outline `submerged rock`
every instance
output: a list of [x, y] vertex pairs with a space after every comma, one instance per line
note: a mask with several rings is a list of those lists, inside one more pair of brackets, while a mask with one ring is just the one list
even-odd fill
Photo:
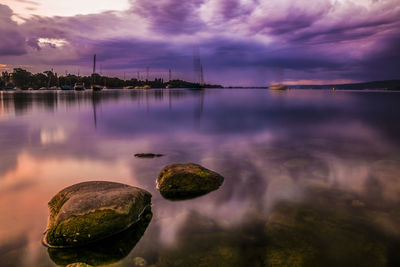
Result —
[[206, 194], [219, 188], [223, 182], [224, 178], [216, 172], [207, 169], [199, 165], [191, 163], [185, 163], [183, 164], [172, 164], [165, 167], [160, 173], [157, 180], [157, 189], [159, 189], [162, 196], [168, 199], [177, 200], [189, 199]]
[[44, 244], [50, 247], [69, 247], [78, 246], [94, 242], [103, 239], [120, 232], [128, 228], [140, 219], [145, 209], [151, 205], [151, 194], [142, 189], [118, 183], [95, 181], [93, 182], [86, 182], [73, 185], [62, 190], [51, 199], [48, 205], [50, 212], [48, 226], [43, 240]]
[[159, 154], [147, 153], [137, 153], [139, 154], [135, 154], [134, 156], [140, 158], [152, 158], [165, 156], [163, 154]]
[[137, 267], [135, 266], [140, 267], [147, 266], [147, 262], [144, 258], [140, 257], [135, 257], [133, 260], [133, 266]]
[[152, 218], [152, 215], [150, 207], [145, 210], [140, 220], [124, 231], [112, 236], [94, 243], [76, 248], [49, 248], [48, 253], [53, 262], [60, 266], [64, 266], [73, 263], [78, 262], [93, 265], [91, 266], [108, 265], [119, 261], [128, 255], [139, 241], [146, 230]]

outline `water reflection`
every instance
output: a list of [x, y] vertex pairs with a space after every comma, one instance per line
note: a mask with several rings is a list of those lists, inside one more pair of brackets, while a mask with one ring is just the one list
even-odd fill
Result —
[[298, 203], [288, 202], [278, 203], [269, 217], [266, 227], [266, 233], [269, 240], [268, 251], [266, 259], [270, 264], [289, 266], [299, 265], [304, 266], [397, 266], [400, 262], [400, 257], [396, 251], [399, 247], [399, 240], [386, 228], [382, 226], [380, 220], [387, 218], [390, 213], [395, 213], [400, 210], [389, 205], [377, 207], [377, 204], [356, 194], [330, 188], [312, 187], [307, 190], [307, 195], [304, 201]]
[[164, 192], [160, 192], [160, 193], [166, 200], [175, 201], [180, 201], [194, 199], [205, 195], [209, 193], [210, 192], [197, 192], [195, 193], [191, 192], [183, 194], [177, 195], [173, 195], [167, 194]]
[[[398, 208], [400, 199], [400, 128], [398, 123], [400, 94], [376, 92], [337, 92], [292, 90], [279, 94], [261, 90], [206, 90], [198, 92], [183, 90], [151, 90], [115, 91], [109, 90], [99, 94], [68, 92], [0, 93], [0, 212], [3, 216], [0, 222], [0, 266], [54, 266], [40, 242], [47, 216], [47, 201], [62, 188], [75, 183], [91, 180], [109, 180], [141, 187], [152, 193], [154, 217], [144, 235], [128, 255], [113, 266], [132, 266], [135, 259], [144, 259], [148, 265], [165, 266], [189, 264], [211, 266], [263, 266], [276, 263], [283, 265], [324, 262], [326, 266], [337, 264], [348, 265], [358, 261], [379, 266], [395, 265], [398, 259], [394, 252], [399, 249], [400, 212]], [[220, 173], [225, 179], [223, 187], [200, 198], [178, 202], [166, 201], [155, 188], [155, 181], [160, 171], [166, 164], [194, 162]], [[148, 160], [134, 158], [134, 153], [155, 152], [166, 156]]]
[[143, 218], [126, 230], [109, 238], [103, 240], [90, 245], [76, 248], [66, 248], [62, 249], [52, 248], [48, 248], [48, 253], [53, 262], [54, 262], [58, 265], [63, 266], [74, 263], [85, 263], [92, 266], [107, 265], [119, 261], [128, 255], [142, 237], [151, 220], [152, 216], [151, 210], [147, 210], [142, 216]]
[[180, 227], [174, 245], [162, 250], [154, 263], [158, 266], [397, 266], [400, 262], [400, 257], [397, 252], [399, 245], [399, 239], [390, 232], [386, 232], [379, 221], [384, 218], [388, 219], [388, 215], [398, 213], [400, 209], [388, 206], [377, 209], [375, 205], [357, 195], [342, 190], [330, 189], [318, 186], [313, 186], [307, 189], [307, 196], [301, 201], [281, 201], [276, 203], [268, 215], [255, 208], [249, 210], [238, 224], [224, 225], [223, 220], [205, 216], [201, 212], [193, 211], [187, 216], [184, 222]]
[[[26, 114], [36, 109], [44, 108], [46, 112], [55, 112], [64, 107], [72, 108], [79, 107], [82, 105], [90, 105], [94, 108], [104, 102], [124, 100], [129, 99], [137, 103], [141, 103], [145, 100], [148, 106], [152, 102], [163, 102], [167, 97], [172, 108], [173, 103], [173, 99], [180, 99], [192, 93], [182, 90], [177, 90], [171, 89], [167, 90], [157, 89], [155, 90], [110, 90], [103, 92], [94, 92], [88, 91], [84, 92], [66, 91], [45, 91], [23, 92], [0, 92], [0, 116], [10, 115], [14, 115], [18, 116]], [[59, 103], [62, 107], [58, 108]]]

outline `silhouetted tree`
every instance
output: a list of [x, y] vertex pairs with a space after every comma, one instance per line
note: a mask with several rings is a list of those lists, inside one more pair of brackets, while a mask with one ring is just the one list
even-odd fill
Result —
[[31, 73], [21, 68], [14, 68], [12, 75], [12, 82], [15, 86], [20, 88], [23, 89], [27, 89], [31, 83], [31, 79], [32, 75]]
[[47, 76], [42, 73], [37, 73], [32, 76], [32, 82], [31, 84], [32, 88], [36, 90], [42, 87], [46, 87], [48, 83], [48, 79]]
[[57, 81], [57, 75], [52, 72], [54, 71], [45, 71], [42, 73], [46, 74], [48, 80], [47, 81], [47, 87], [49, 87], [56, 86], [58, 82]]

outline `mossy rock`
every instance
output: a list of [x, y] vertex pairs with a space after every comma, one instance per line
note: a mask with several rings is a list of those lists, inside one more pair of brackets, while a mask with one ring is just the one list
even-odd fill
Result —
[[127, 229], [117, 234], [89, 245], [71, 248], [49, 248], [48, 253], [53, 262], [58, 265], [63, 266], [77, 262], [92, 265], [90, 266], [108, 265], [120, 261], [128, 255], [140, 240], [147, 228], [152, 218], [152, 213], [150, 207], [145, 210], [141, 219], [137, 222]]
[[93, 181], [76, 184], [66, 188], [61, 191], [52, 198], [48, 204], [50, 212], [48, 226], [43, 241], [44, 244], [50, 247], [72, 247], [79, 246], [94, 242], [103, 239], [120, 232], [128, 228], [140, 219], [145, 209], [151, 205], [151, 194], [142, 189], [118, 183], [110, 182]]
[[222, 185], [224, 178], [216, 172], [207, 169], [199, 165], [192, 163], [186, 163], [182, 164], [172, 164], [165, 167], [160, 173], [157, 180], [157, 189], [159, 189], [162, 196], [168, 199], [175, 200], [188, 199], [200, 196], [208, 193], [217, 189]]
[[140, 257], [136, 257], [132, 260], [133, 266], [138, 267], [142, 267], [147, 266], [147, 262], [144, 258]]

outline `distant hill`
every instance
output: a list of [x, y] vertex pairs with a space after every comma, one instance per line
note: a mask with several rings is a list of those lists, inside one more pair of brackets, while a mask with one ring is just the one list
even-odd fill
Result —
[[290, 88], [297, 89], [333, 89], [331, 88], [346, 90], [360, 90], [373, 89], [378, 90], [376, 89], [387, 90], [400, 90], [400, 80], [386, 80], [384, 81], [375, 81], [362, 83], [342, 84], [319, 85], [296, 85], [290, 86]]

